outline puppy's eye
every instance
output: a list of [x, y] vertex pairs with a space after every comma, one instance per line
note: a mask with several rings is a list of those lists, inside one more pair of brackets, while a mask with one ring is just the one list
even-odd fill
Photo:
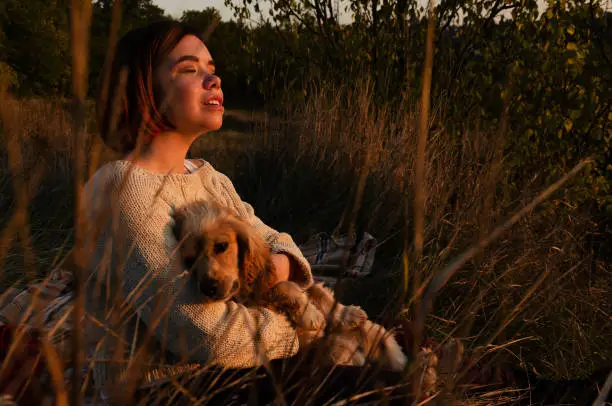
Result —
[[215, 243], [214, 248], [214, 250], [215, 254], [219, 254], [224, 252], [226, 251], [228, 247], [228, 243], [226, 242], [221, 242], [219, 243]]
[[191, 269], [194, 266], [196, 259], [195, 257], [185, 257], [184, 260], [184, 264], [187, 269]]

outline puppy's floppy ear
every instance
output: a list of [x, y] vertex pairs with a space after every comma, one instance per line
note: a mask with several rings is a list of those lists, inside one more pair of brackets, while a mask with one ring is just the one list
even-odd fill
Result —
[[255, 288], [254, 284], [264, 283], [263, 279], [269, 272], [272, 266], [269, 249], [264, 240], [252, 227], [243, 221], [232, 216], [231, 222], [232, 226], [236, 233], [239, 251], [239, 263], [242, 280], [248, 290]]
[[174, 222], [172, 229], [174, 235], [176, 239], [180, 242], [184, 229], [187, 219], [187, 214], [185, 210], [174, 210], [174, 207], [171, 213], [173, 218]]

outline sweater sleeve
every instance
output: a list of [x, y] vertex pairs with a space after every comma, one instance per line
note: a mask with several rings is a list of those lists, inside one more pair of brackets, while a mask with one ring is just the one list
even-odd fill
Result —
[[237, 210], [240, 215], [244, 218], [262, 235], [269, 245], [272, 253], [283, 253], [289, 255], [298, 265], [298, 272], [294, 274], [292, 280], [304, 288], [310, 287], [313, 283], [313, 279], [310, 265], [302, 253], [289, 234], [277, 231], [267, 225], [255, 215], [253, 207], [249, 204], [241, 200], [230, 179], [224, 174], [217, 172], [222, 190], [230, 205]]
[[[232, 301], [224, 302], [203, 303], [201, 294], [188, 281], [176, 251], [177, 242], [172, 232], [173, 222], [170, 205], [158, 196], [154, 190], [143, 194], [140, 187], [127, 181], [120, 194], [118, 182], [114, 182], [112, 194], [114, 225], [111, 235], [113, 251], [122, 251], [121, 259], [111, 261], [111, 269], [120, 269], [121, 287], [119, 297], [131, 311], [132, 317], [138, 317], [153, 333], [153, 337], [172, 353], [183, 356], [194, 362], [206, 362], [230, 368], [242, 368], [260, 365], [266, 360], [290, 357], [298, 351], [298, 344], [296, 332], [285, 316], [263, 308], [248, 308]], [[98, 259], [106, 249], [100, 247]], [[98, 275], [98, 280], [106, 280], [104, 276]], [[104, 301], [104, 297], [92, 299]]]

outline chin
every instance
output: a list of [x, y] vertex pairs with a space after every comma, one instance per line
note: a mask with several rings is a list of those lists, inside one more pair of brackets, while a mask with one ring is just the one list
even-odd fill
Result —
[[222, 126], [223, 122], [222, 118], [211, 120], [206, 120], [206, 121], [202, 123], [202, 128], [206, 129], [206, 131], [215, 131], [219, 130]]

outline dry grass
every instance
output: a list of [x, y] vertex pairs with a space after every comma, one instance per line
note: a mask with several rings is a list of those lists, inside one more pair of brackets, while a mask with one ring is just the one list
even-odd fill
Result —
[[[198, 140], [191, 155], [204, 157], [232, 178], [241, 196], [254, 205], [259, 216], [279, 229], [289, 231], [299, 243], [316, 231], [366, 230], [384, 242], [378, 249], [375, 274], [362, 281], [345, 281], [338, 292], [344, 302], [360, 304], [388, 326], [403, 318], [412, 318], [415, 304], [419, 302], [425, 285], [415, 284], [404, 272], [419, 273], [425, 283], [460, 254], [488, 236], [493, 229], [530, 202], [543, 186], [533, 182], [517, 190], [507, 185], [502, 153], [505, 134], [474, 131], [452, 136], [444, 131], [444, 119], [435, 107], [429, 124], [438, 129], [429, 132], [423, 163], [423, 189], [425, 193], [422, 255], [405, 262], [402, 253], [406, 246], [413, 249], [412, 218], [414, 200], [418, 118], [413, 104], [374, 104], [370, 86], [330, 88], [312, 85], [307, 103], [288, 106], [286, 111], [263, 114], [247, 127], [236, 125]], [[612, 333], [609, 265], [595, 257], [586, 242], [596, 228], [586, 211], [567, 206], [561, 190], [547, 203], [534, 209], [481, 253], [472, 258], [442, 289], [433, 312], [426, 320], [425, 335], [442, 342], [448, 337], [461, 337], [479, 366], [502, 365], [534, 371], [548, 379], [579, 378], [610, 365]], [[74, 143], [70, 136], [73, 123], [62, 101], [16, 99], [0, 94], [0, 138], [2, 145], [0, 188], [3, 233], [0, 258], [4, 287], [20, 279], [43, 275], [72, 242], [74, 214]], [[458, 386], [456, 397], [466, 404], [514, 404], [525, 393], [495, 388], [476, 395]], [[115, 157], [87, 134], [83, 171], [87, 170], [97, 150], [103, 151], [100, 164]], [[464, 368], [462, 378], [468, 382], [472, 376]]]
[[[0, 141], [3, 146], [0, 153], [0, 166], [2, 193], [0, 197], [0, 209], [5, 215], [0, 218], [0, 224], [4, 228], [0, 249], [7, 254], [0, 257], [0, 262], [3, 266], [3, 283], [13, 283], [25, 274], [32, 275], [47, 271], [55, 258], [63, 252], [65, 241], [71, 241], [73, 230], [74, 202], [74, 166], [75, 156], [72, 129], [72, 121], [66, 100], [44, 100], [40, 99], [18, 100], [7, 94], [0, 94]], [[24, 266], [23, 257], [18, 246], [14, 246], [11, 233], [22, 225], [16, 223], [9, 227], [10, 218], [21, 211], [31, 214], [21, 220], [27, 220], [31, 240], [36, 247], [36, 260], [32, 259]], [[93, 151], [101, 147], [100, 141], [87, 135], [83, 145], [86, 155], [91, 158]], [[103, 159], [110, 159], [114, 156], [106, 150]], [[93, 123], [89, 122], [89, 129], [93, 129]], [[24, 200], [19, 198], [23, 195], [28, 197]]]
[[[339, 219], [348, 219], [355, 206], [356, 186], [365, 170], [367, 174], [366, 186], [359, 204], [356, 229], [369, 231], [384, 243], [377, 252], [378, 273], [365, 283], [343, 291], [346, 300], [359, 302], [378, 315], [387, 307], [391, 316], [415, 302], [419, 297], [411, 297], [402, 303], [389, 301], [389, 294], [400, 299], [404, 280], [401, 254], [408, 230], [412, 230], [411, 211], [415, 178], [415, 149], [417, 138], [415, 115], [405, 106], [373, 106], [367, 88], [313, 89], [309, 103], [285, 114], [292, 119], [273, 118], [263, 123], [254, 145], [238, 157], [240, 166], [234, 167], [233, 161], [220, 167], [232, 172], [238, 191], [256, 207], [263, 218], [291, 232], [301, 241], [314, 231], [348, 230], [348, 224], [338, 224]], [[532, 337], [531, 341], [506, 348], [508, 361], [516, 365], [525, 365], [546, 377], [559, 379], [582, 377], [609, 364], [611, 357], [611, 304], [605, 298], [609, 291], [610, 277], [606, 263], [592, 256], [587, 241], [596, 228], [587, 212], [565, 206], [563, 191], [558, 191], [548, 203], [531, 211], [486, 250], [467, 263], [443, 290], [432, 318], [427, 320], [428, 334], [442, 338], [450, 334], [466, 338], [475, 347], [486, 344], [494, 331], [504, 324], [508, 324], [493, 342], [498, 345], [520, 337]], [[426, 214], [423, 256], [419, 262], [408, 264], [410, 272], [419, 272], [426, 281], [459, 254], [483, 239], [514, 212], [527, 205], [543, 185], [525, 185], [518, 194], [505, 183], [503, 162], [498, 159], [502, 141], [499, 133], [465, 133], [456, 138], [439, 130], [430, 134], [425, 163]], [[443, 128], [443, 118], [435, 118], [436, 127]], [[537, 280], [545, 274], [537, 290], [531, 291]]]

